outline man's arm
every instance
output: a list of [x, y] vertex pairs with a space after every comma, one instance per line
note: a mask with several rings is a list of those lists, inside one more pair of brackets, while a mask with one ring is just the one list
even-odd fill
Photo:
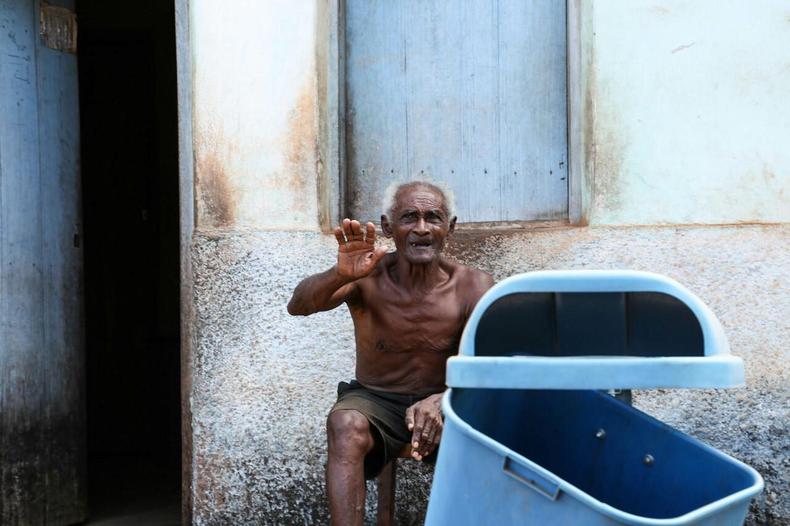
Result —
[[367, 222], [365, 234], [359, 221], [344, 219], [341, 226], [337, 227], [334, 232], [338, 245], [338, 253], [337, 264], [327, 271], [308, 277], [298, 284], [287, 307], [291, 315], [309, 315], [314, 313], [333, 309], [353, 297], [357, 290], [356, 281], [370, 274], [387, 251], [384, 247], [375, 248], [375, 226]]
[[337, 273], [337, 267], [333, 266], [332, 268], [304, 279], [295, 289], [292, 297], [288, 304], [287, 309], [290, 315], [308, 315], [318, 312], [334, 309], [352, 296], [355, 291], [355, 283], [344, 278]]

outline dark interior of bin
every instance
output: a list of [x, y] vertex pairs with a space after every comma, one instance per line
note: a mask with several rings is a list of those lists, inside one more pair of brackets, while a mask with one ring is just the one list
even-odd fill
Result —
[[556, 293], [524, 292], [503, 296], [490, 305], [481, 318], [475, 336], [475, 356], [537, 355], [542, 356], [581, 356], [600, 355], [623, 356], [704, 356], [704, 350], [702, 330], [697, 317], [685, 303], [673, 296], [658, 292], [592, 293]]
[[[474, 389], [453, 389], [451, 403], [458, 416], [477, 430], [542, 467], [596, 499], [622, 511], [642, 517], [659, 519], [677, 517], [751, 486], [755, 481], [749, 472], [714, 450], [647, 415], [605, 394], [593, 391], [561, 391]], [[653, 458], [652, 464], [644, 463], [647, 454]], [[600, 429], [605, 431], [603, 439], [596, 436]]]

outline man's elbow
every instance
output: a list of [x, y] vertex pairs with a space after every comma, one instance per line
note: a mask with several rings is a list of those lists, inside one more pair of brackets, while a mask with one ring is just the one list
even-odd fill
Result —
[[295, 316], [304, 316], [309, 314], [305, 308], [293, 299], [290, 300], [287, 306], [287, 311], [290, 315]]

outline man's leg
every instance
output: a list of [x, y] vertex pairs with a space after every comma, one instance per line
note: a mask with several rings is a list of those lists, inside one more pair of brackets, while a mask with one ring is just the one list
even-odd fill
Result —
[[332, 524], [339, 526], [361, 526], [363, 522], [365, 498], [364, 460], [366, 455], [374, 446], [374, 440], [367, 418], [360, 412], [353, 410], [337, 410], [330, 414], [327, 421], [328, 447], [327, 486]]

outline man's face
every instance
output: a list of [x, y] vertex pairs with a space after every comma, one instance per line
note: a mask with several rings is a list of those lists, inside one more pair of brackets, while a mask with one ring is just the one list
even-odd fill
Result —
[[439, 258], [446, 238], [454, 229], [456, 217], [449, 218], [442, 195], [429, 188], [418, 186], [404, 188], [398, 194], [390, 222], [386, 216], [382, 216], [382, 227], [385, 233], [393, 237], [397, 249], [411, 264], [427, 264]]

